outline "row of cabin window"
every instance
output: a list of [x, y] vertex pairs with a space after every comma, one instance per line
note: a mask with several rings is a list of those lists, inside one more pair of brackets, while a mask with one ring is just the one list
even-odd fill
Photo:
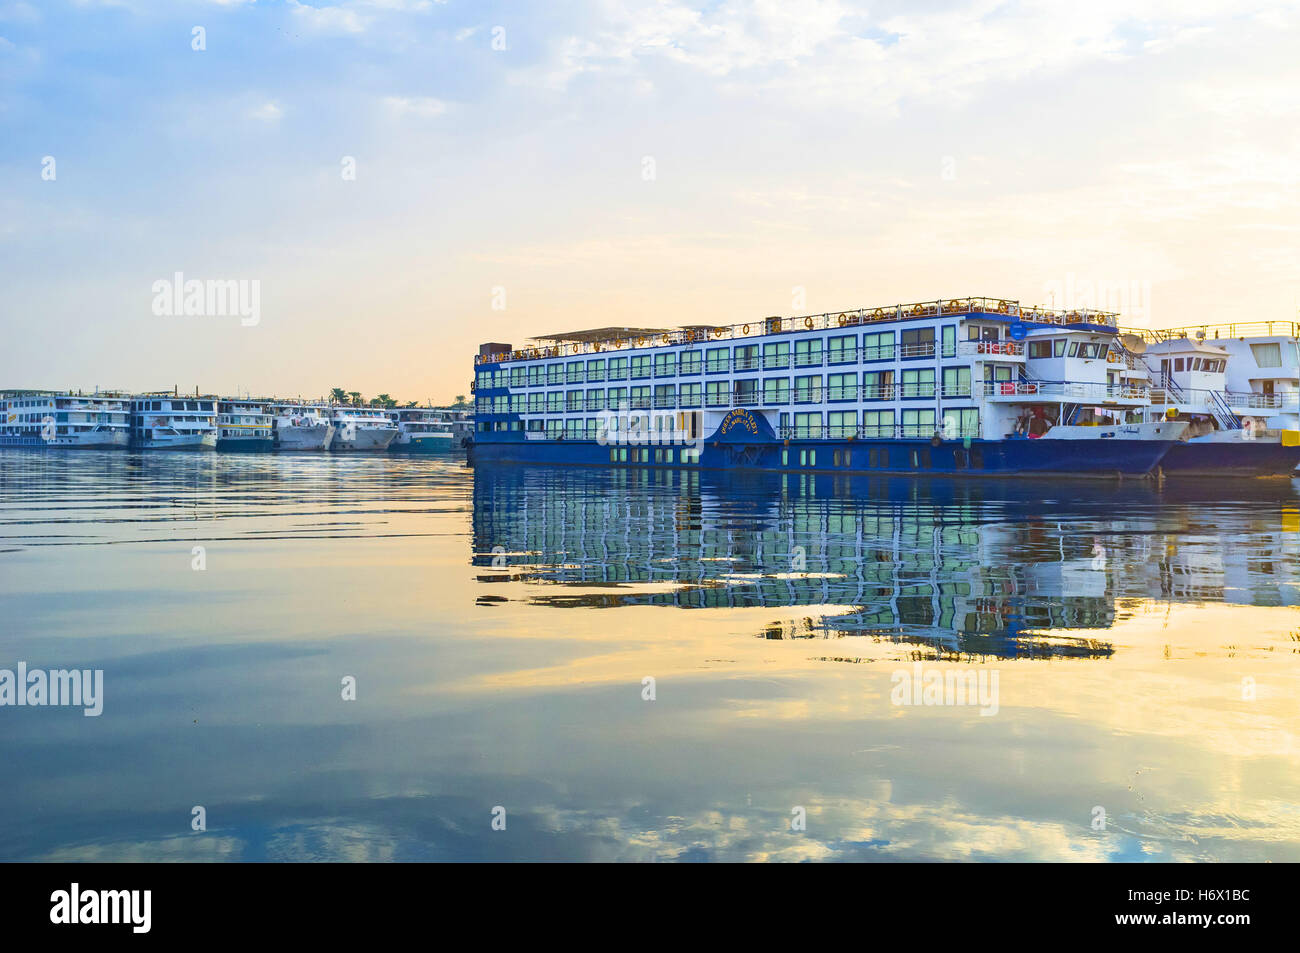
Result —
[[[1172, 358], [1172, 372], [1195, 371], [1206, 373], [1222, 373], [1226, 367], [1226, 359], [1194, 358]], [[1170, 372], [1171, 359], [1161, 359], [1161, 372], [1166, 374]]]
[[[944, 368], [938, 382], [934, 368], [905, 369], [897, 375], [893, 370], [876, 372], [852, 373], [799, 376], [790, 378], [766, 378], [761, 381], [761, 398], [758, 379], [618, 387], [503, 395], [478, 398], [478, 410], [485, 413], [553, 413], [600, 409], [616, 409], [625, 402], [634, 407], [716, 405], [734, 400], [761, 401], [765, 403], [811, 403], [902, 398], [930, 398], [936, 395], [936, 383], [941, 383], [944, 396], [968, 396], [971, 392], [971, 368], [963, 367]], [[985, 365], [985, 380], [1007, 382], [1013, 379], [1012, 367]]]
[[[894, 411], [847, 411], [782, 413], [779, 417], [779, 436], [791, 438], [846, 438], [855, 436], [864, 438], [915, 437], [930, 437], [937, 433], [948, 439], [978, 436], [978, 410], [974, 408], [952, 408], [939, 411], [929, 408]], [[571, 439], [596, 439], [601, 435], [629, 431], [641, 433], [678, 434], [690, 432], [672, 415], [655, 415], [643, 424], [636, 418], [536, 419], [519, 422], [520, 426], [511, 428], [543, 433], [552, 437], [563, 435]]]
[[613, 463], [643, 463], [670, 464], [677, 462], [687, 465], [699, 464], [701, 451], [697, 448], [662, 448], [612, 447], [609, 451], [609, 460]]
[[[478, 373], [481, 387], [523, 387], [611, 379], [642, 378], [730, 372], [733, 366], [739, 369], [789, 366], [792, 354], [796, 366], [891, 360], [896, 356], [925, 356], [934, 354], [935, 327], [905, 329], [896, 335], [894, 331], [857, 334], [759, 344], [713, 347], [673, 352], [548, 363], [534, 363]], [[951, 357], [956, 355], [957, 326], [951, 325], [940, 328], [941, 356]], [[998, 329], [970, 325], [968, 332], [969, 340], [998, 340]]]

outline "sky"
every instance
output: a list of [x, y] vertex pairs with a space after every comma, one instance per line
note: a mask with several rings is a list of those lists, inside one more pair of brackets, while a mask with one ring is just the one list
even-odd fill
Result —
[[[440, 403], [468, 392], [477, 345], [583, 328], [727, 323], [971, 295], [1117, 310], [1133, 327], [1296, 319], [1300, 290], [1300, 7], [1293, 3], [1217, 0], [1088, 3], [597, 0], [535, 3], [451, 0], [0, 2], [0, 387], [103, 388], [319, 396], [334, 388]], [[244, 307], [197, 295], [199, 314], [167, 313], [177, 273], [184, 282], [239, 282]]]

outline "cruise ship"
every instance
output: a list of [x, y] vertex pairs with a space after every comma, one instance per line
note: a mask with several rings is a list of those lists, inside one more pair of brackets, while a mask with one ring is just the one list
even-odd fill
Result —
[[397, 408], [388, 410], [388, 417], [398, 426], [398, 433], [390, 445], [389, 451], [399, 453], [447, 453], [453, 446], [453, 435], [451, 422], [446, 419], [442, 411], [430, 408]]
[[274, 444], [277, 451], [292, 452], [321, 452], [330, 449], [335, 433], [331, 415], [332, 408], [327, 405], [315, 405], [298, 402], [279, 402], [273, 401], [268, 404], [268, 410], [272, 416]]
[[1290, 475], [1300, 460], [1300, 326], [1289, 322], [1256, 322], [1130, 332], [1125, 338], [1141, 355], [1154, 377], [1149, 419], [1185, 420], [1190, 425], [1184, 440], [1169, 451], [1160, 467], [1170, 475]]
[[773, 317], [739, 325], [668, 328], [608, 328], [542, 336], [521, 349], [499, 343], [483, 344], [475, 360], [476, 427], [469, 448], [471, 461], [595, 465], [679, 466], [725, 469], [973, 475], [1149, 476], [1189, 426], [1184, 420], [1150, 419], [1150, 375], [1148, 365], [1122, 343], [1114, 313], [1021, 306], [1019, 301], [976, 296], [796, 317]]
[[369, 407], [340, 406], [331, 407], [331, 418], [335, 431], [330, 447], [331, 451], [355, 451], [378, 452], [386, 451], [398, 434], [398, 426], [389, 417], [386, 410]]
[[173, 391], [150, 393], [133, 397], [131, 401], [131, 445], [138, 449], [192, 450], [214, 450], [217, 442], [217, 397], [210, 396], [181, 397]]
[[124, 394], [100, 393], [90, 395], [45, 391], [10, 391], [0, 393], [0, 447], [47, 447], [101, 449], [126, 448], [130, 437], [130, 398]]
[[217, 433], [216, 449], [225, 452], [268, 452], [274, 449], [273, 420], [264, 402], [245, 400], [218, 400]]

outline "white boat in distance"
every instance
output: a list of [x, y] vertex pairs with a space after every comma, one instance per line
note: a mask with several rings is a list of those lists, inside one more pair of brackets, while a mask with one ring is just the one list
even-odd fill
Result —
[[216, 398], [211, 396], [180, 397], [174, 393], [158, 393], [133, 398], [131, 413], [131, 443], [138, 449], [211, 450], [216, 448], [218, 433], [216, 423]]
[[274, 419], [275, 450], [280, 451], [305, 452], [318, 452], [330, 449], [336, 430], [331, 418], [331, 409], [327, 406], [290, 403], [271, 403], [268, 408]]
[[381, 452], [386, 450], [398, 434], [398, 427], [388, 416], [385, 410], [367, 407], [351, 407], [335, 406], [331, 417], [336, 431], [330, 447], [331, 451], [354, 451]]

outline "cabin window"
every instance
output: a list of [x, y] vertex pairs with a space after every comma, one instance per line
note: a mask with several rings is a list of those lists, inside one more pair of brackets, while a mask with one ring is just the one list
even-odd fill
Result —
[[907, 398], [928, 398], [934, 396], [935, 372], [933, 368], [903, 370], [902, 374], [902, 397]]
[[893, 371], [886, 371], [864, 372], [862, 376], [862, 400], [868, 400], [893, 399]]
[[841, 451], [835, 450], [833, 453], [833, 466], [837, 468], [841, 466]]
[[1174, 361], [1174, 369], [1175, 373], [1184, 371], [1184, 364], [1185, 362], [1183, 358], [1176, 358]]
[[816, 450], [814, 449], [809, 451], [808, 450], [809, 460], [809, 466], [814, 467], [816, 466]]
[[617, 448], [610, 448], [609, 454], [610, 462], [617, 462], [618, 450]]
[[737, 405], [748, 405], [757, 403], [758, 387], [758, 381], [755, 379], [743, 379], [741, 380], [736, 380], [734, 385], [735, 397], [735, 401]]
[[566, 411], [571, 412], [580, 411], [584, 409], [584, 392], [580, 390], [572, 390], [567, 392], [566, 397]]
[[568, 383], [576, 383], [583, 382], [583, 361], [575, 361], [567, 364], [567, 377], [566, 379]]
[[691, 407], [699, 407], [701, 403], [701, 395], [702, 391], [701, 384], [697, 383], [685, 383], [680, 385], [679, 406], [684, 408]]
[[632, 378], [646, 378], [651, 376], [651, 359], [649, 355], [639, 355], [631, 358], [630, 365]]
[[868, 453], [868, 467], [872, 469], [878, 468], [880, 452], [878, 449], [871, 449]]
[[713, 348], [706, 351], [706, 369], [708, 373], [727, 373], [730, 369], [729, 348]]
[[550, 384], [562, 383], [563, 365], [556, 363], [547, 366], [547, 383]]
[[894, 331], [881, 332], [864, 334], [862, 342], [862, 357], [863, 361], [892, 360], [894, 356]]
[[734, 367], [735, 371], [748, 370], [758, 369], [758, 345], [742, 345], [734, 348]]
[[862, 433], [865, 438], [885, 438], [894, 436], [895, 415], [893, 410], [883, 411], [862, 411]]
[[851, 401], [857, 399], [857, 374], [852, 372], [847, 374], [832, 374], [827, 376], [828, 401]]
[[781, 452], [781, 463], [782, 467], [787, 467], [789, 464], [789, 453], [788, 449], [783, 449]]
[[957, 329], [955, 325], [946, 325], [941, 328], [941, 344], [942, 342], [941, 356], [947, 358], [954, 357], [956, 353], [956, 337]]
[[730, 400], [730, 387], [727, 381], [707, 381], [706, 388], [706, 405], [711, 407], [718, 406], [725, 406]]
[[671, 384], [664, 385], [656, 385], [654, 389], [654, 404], [655, 408], [664, 409], [670, 409], [676, 407], [676, 400], [675, 385]]
[[828, 338], [827, 362], [831, 364], [854, 363], [857, 359], [856, 347], [857, 341], [856, 335], [845, 335]]
[[1063, 338], [1059, 339], [1055, 339], [1053, 343], [1053, 357], [1060, 358], [1065, 356], [1067, 343], [1066, 339]]
[[856, 435], [857, 429], [857, 411], [835, 411], [828, 414], [828, 422], [829, 436], [833, 438], [845, 439]]
[[942, 396], [946, 398], [963, 397], [969, 397], [971, 392], [971, 376], [969, 367], [952, 367], [943, 369]]
[[795, 365], [799, 367], [814, 366], [821, 366], [822, 360], [823, 340], [819, 338], [796, 341], [794, 349]]
[[935, 432], [935, 411], [931, 409], [907, 409], [902, 412], [903, 437], [931, 437]]
[[1250, 344], [1251, 349], [1258, 367], [1263, 368], [1273, 368], [1282, 367], [1281, 348], [1280, 343], [1265, 343], [1263, 344]]
[[799, 376], [794, 379], [794, 403], [820, 403], [822, 398], [822, 379], [820, 375], [813, 376]]
[[818, 438], [822, 436], [822, 415], [820, 412], [794, 414], [794, 420], [795, 436], [799, 438]]
[[1050, 340], [1037, 340], [1029, 342], [1028, 355], [1031, 358], [1050, 358], [1052, 355], [1052, 346], [1053, 342]]
[[685, 351], [680, 354], [679, 361], [679, 373], [684, 376], [689, 375], [696, 375], [701, 373], [702, 359], [701, 351]]
[[655, 355], [654, 361], [654, 372], [656, 377], [674, 376], [677, 371], [677, 355], [674, 353], [663, 353]]
[[587, 377], [588, 382], [600, 382], [605, 380], [605, 359], [595, 359], [588, 361], [586, 365]]
[[900, 356], [904, 358], [911, 358], [933, 356], [935, 339], [934, 330], [931, 326], [924, 328], [915, 328], [902, 331], [900, 336], [901, 352]]
[[781, 369], [788, 368], [790, 363], [790, 346], [789, 341], [763, 344], [763, 369]]
[[789, 402], [790, 396], [790, 383], [788, 378], [770, 378], [763, 381], [764, 404], [785, 404]]

